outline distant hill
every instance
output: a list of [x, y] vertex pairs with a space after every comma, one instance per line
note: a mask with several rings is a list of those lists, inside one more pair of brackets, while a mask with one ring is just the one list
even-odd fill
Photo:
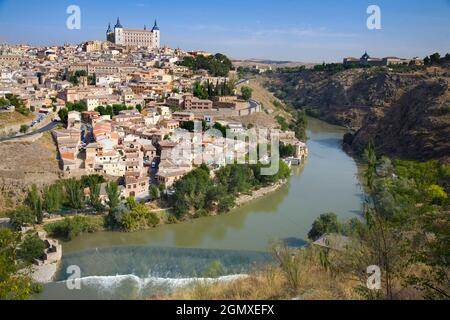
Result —
[[309, 67], [315, 65], [314, 63], [309, 63], [290, 61], [285, 61], [258, 59], [246, 59], [242, 60], [237, 59], [233, 60], [232, 59], [233, 64], [237, 67], [249, 67], [256, 66], [264, 68], [272, 67], [273, 68], [291, 68], [300, 66], [304, 66]]

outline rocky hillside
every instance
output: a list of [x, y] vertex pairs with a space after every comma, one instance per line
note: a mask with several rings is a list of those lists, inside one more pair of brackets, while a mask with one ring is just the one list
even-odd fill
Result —
[[372, 140], [381, 154], [410, 159], [424, 160], [435, 158], [450, 160], [450, 95], [449, 90], [450, 70], [447, 66], [442, 68], [430, 68], [418, 71], [402, 72], [378, 68], [366, 69], [353, 69], [337, 72], [302, 70], [295, 72], [277, 72], [268, 76], [267, 87], [279, 97], [298, 107], [305, 107], [309, 112], [328, 122], [345, 126], [354, 130], [356, 134], [346, 137], [346, 142], [355, 152], [359, 152]]

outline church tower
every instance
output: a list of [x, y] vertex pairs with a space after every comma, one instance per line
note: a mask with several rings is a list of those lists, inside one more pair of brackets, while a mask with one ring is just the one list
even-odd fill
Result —
[[156, 48], [160, 48], [160, 30], [157, 24], [157, 23], [156, 19], [154, 25], [152, 29], [154, 46]]
[[114, 30], [115, 39], [114, 43], [120, 45], [125, 45], [125, 36], [123, 26], [121, 25], [119, 17], [118, 16], [117, 20]]

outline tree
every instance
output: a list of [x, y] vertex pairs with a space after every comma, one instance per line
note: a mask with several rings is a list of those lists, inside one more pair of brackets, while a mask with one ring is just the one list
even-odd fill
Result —
[[243, 86], [241, 89], [241, 94], [243, 99], [247, 101], [251, 99], [252, 97], [253, 89], [249, 88], [251, 87]]
[[19, 131], [24, 134], [28, 132], [29, 128], [29, 126], [25, 124], [24, 124], [20, 126], [20, 130]]
[[120, 193], [118, 184], [115, 182], [110, 182], [106, 187], [106, 192], [108, 196], [108, 199], [107, 204], [111, 213], [114, 213], [118, 208], [120, 204]]
[[212, 180], [209, 171], [205, 166], [201, 166], [186, 175], [175, 183], [174, 187], [176, 191], [171, 200], [175, 211], [178, 215], [180, 217], [193, 211], [203, 209], [205, 208], [205, 195], [208, 189], [212, 184]]
[[308, 233], [308, 238], [313, 241], [317, 240], [321, 237], [326, 234], [334, 233], [338, 233], [341, 228], [335, 213], [326, 213], [319, 216], [319, 218], [315, 220], [310, 231]]
[[135, 207], [136, 209], [137, 203], [134, 197], [129, 197], [127, 198], [126, 199], [126, 204], [129, 210], [133, 210]]
[[61, 185], [58, 183], [53, 185], [44, 187], [43, 194], [43, 206], [45, 210], [49, 213], [53, 213], [58, 211], [61, 209], [62, 203], [62, 189]]
[[103, 209], [103, 205], [101, 200], [100, 199], [100, 184], [96, 183], [94, 183], [89, 187], [90, 189], [89, 204], [97, 211], [102, 211]]
[[27, 206], [20, 206], [12, 213], [10, 217], [11, 219], [10, 223], [16, 230], [20, 230], [23, 226], [30, 224], [34, 224], [36, 220], [36, 217], [33, 211]]
[[430, 63], [433, 64], [439, 64], [440, 62], [440, 58], [441, 60], [440, 54], [436, 52], [437, 53], [435, 53], [431, 55], [430, 56]]
[[63, 124], [67, 125], [68, 121], [68, 114], [69, 112], [67, 108], [62, 108], [58, 111], [58, 115], [60, 119]]
[[20, 247], [20, 257], [24, 260], [30, 263], [33, 263], [35, 259], [40, 259], [43, 255], [46, 247], [44, 241], [36, 234], [30, 234], [26, 236]]
[[42, 203], [41, 196], [38, 190], [36, 185], [32, 185], [32, 186], [28, 193], [27, 197], [25, 201], [26, 205], [28, 205], [34, 214], [36, 218], [37, 224], [41, 224], [43, 220], [43, 216]]
[[302, 141], [306, 141], [307, 139], [307, 132], [306, 134], [307, 126], [307, 122], [308, 124], [306, 113], [304, 109], [294, 112], [294, 114], [295, 121], [290, 127], [290, 129], [294, 131], [295, 133], [296, 138]]
[[281, 158], [285, 158], [294, 156], [295, 152], [295, 147], [289, 144], [282, 144], [284, 143], [280, 144], [280, 156]]
[[194, 96], [200, 99], [208, 99], [208, 94], [203, 86], [200, 82], [201, 81], [196, 81], [193, 86], [193, 92]]
[[77, 180], [73, 178], [64, 181], [64, 186], [68, 200], [68, 205], [73, 209], [81, 209], [83, 205], [83, 194], [82, 187], [80, 181]]
[[225, 213], [229, 211], [235, 206], [236, 202], [236, 200], [234, 196], [232, 195], [227, 195], [220, 198], [219, 201], [218, 209], [219, 213]]
[[369, 142], [369, 144], [365, 152], [364, 156], [367, 163], [367, 169], [365, 173], [366, 183], [369, 189], [373, 189], [374, 180], [376, 173], [376, 169], [377, 159], [374, 146], [373, 146], [372, 142]]
[[17, 258], [18, 247], [20, 246], [21, 238], [20, 234], [4, 228], [0, 228], [0, 300], [24, 300], [29, 298], [33, 292], [33, 287], [31, 279], [24, 274], [17, 272], [25, 266], [20, 263]]
[[154, 201], [160, 198], [160, 192], [157, 186], [155, 185], [151, 185], [149, 189], [149, 192], [150, 198]]

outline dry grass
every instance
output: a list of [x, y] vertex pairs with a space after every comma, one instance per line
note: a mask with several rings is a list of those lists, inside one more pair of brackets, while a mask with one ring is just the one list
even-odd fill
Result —
[[40, 139], [33, 143], [29, 142], [6, 142], [0, 143], [0, 154], [2, 154], [2, 160], [0, 164], [0, 211], [13, 209], [22, 201], [25, 194], [28, 189], [32, 184], [36, 184], [40, 186], [52, 183], [60, 177], [60, 171], [57, 159], [57, 150], [50, 133], [46, 132]]
[[29, 123], [33, 118], [34, 116], [31, 114], [27, 116], [21, 114], [17, 112], [10, 112], [12, 113], [6, 112], [8, 113], [0, 113], [0, 129], [2, 129], [8, 126], [16, 125], [25, 123]]
[[262, 270], [253, 272], [251, 276], [231, 282], [210, 284], [199, 282], [188, 289], [179, 291], [165, 298], [170, 299], [193, 300], [282, 300], [290, 299], [313, 300], [338, 300], [342, 299], [353, 300], [362, 298], [354, 290], [358, 283], [347, 278], [347, 274], [334, 275], [321, 267], [319, 260], [318, 253], [312, 249], [306, 249], [288, 255], [293, 259], [288, 262], [287, 251], [278, 266], [268, 265]]
[[250, 80], [248, 84], [243, 84], [238, 87], [239, 90], [243, 86], [247, 86], [253, 89], [252, 99], [260, 102], [262, 106], [262, 112], [242, 117], [233, 117], [232, 120], [242, 122], [244, 125], [253, 124], [259, 127], [270, 128], [278, 128], [279, 125], [275, 118], [277, 116], [281, 116], [289, 121], [293, 117], [285, 109], [284, 103], [278, 99], [264, 87], [264, 77], [258, 76], [255, 78]]
[[258, 101], [263, 105], [263, 109], [270, 114], [279, 115], [286, 117], [290, 119], [291, 115], [287, 112], [286, 112], [284, 103], [276, 97], [264, 87], [265, 78], [261, 76], [257, 76], [256, 78], [250, 80], [248, 84], [243, 84], [239, 87], [247, 86], [253, 89], [252, 98]]

